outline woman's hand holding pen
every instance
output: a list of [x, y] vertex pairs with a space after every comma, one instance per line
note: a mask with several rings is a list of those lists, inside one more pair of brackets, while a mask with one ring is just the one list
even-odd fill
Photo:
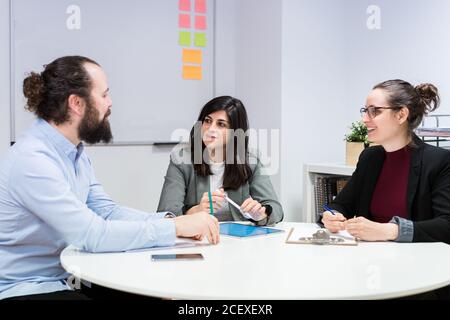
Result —
[[345, 230], [346, 226], [345, 224], [346, 220], [346, 219], [341, 213], [337, 212], [333, 214], [328, 211], [324, 211], [322, 217], [322, 222], [324, 225], [330, 232], [335, 233], [342, 230]]
[[[202, 196], [202, 197], [199, 204], [198, 205], [193, 207], [186, 212], [187, 215], [201, 212], [206, 213], [210, 213], [210, 205], [209, 201], [208, 192], [205, 192]], [[224, 189], [220, 189], [215, 191], [211, 193], [214, 211], [216, 211], [220, 209], [225, 198], [224, 197]]]
[[258, 221], [262, 220], [267, 217], [266, 210], [267, 209], [263, 206], [257, 201], [250, 197], [244, 201], [241, 206], [242, 211], [246, 212], [251, 215], [253, 220]]

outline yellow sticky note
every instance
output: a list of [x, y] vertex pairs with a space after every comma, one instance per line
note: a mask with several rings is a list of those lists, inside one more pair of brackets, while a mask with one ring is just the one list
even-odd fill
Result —
[[195, 33], [194, 36], [194, 42], [195, 46], [200, 47], [206, 47], [206, 34], [204, 33]]
[[184, 31], [180, 31], [179, 34], [179, 45], [184, 46], [191, 46], [191, 33], [189, 32]]
[[182, 58], [183, 56], [183, 63], [189, 63], [198, 64], [202, 64], [202, 51], [197, 49], [198, 50], [192, 49], [183, 49]]
[[192, 80], [202, 80], [202, 70], [201, 66], [195, 66], [183, 65], [183, 79]]

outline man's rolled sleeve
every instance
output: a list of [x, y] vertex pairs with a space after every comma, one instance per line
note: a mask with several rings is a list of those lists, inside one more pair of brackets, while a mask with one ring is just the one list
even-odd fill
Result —
[[149, 238], [155, 240], [155, 246], [171, 246], [175, 245], [176, 235], [176, 230], [174, 221], [171, 219], [161, 219], [157, 220], [147, 220], [147, 234]]

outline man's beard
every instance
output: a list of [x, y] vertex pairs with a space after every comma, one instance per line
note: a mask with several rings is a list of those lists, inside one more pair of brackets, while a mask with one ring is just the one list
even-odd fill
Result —
[[111, 113], [110, 109], [104, 116], [103, 120], [99, 121], [99, 114], [98, 110], [94, 108], [89, 98], [86, 101], [86, 111], [84, 116], [79, 126], [79, 138], [83, 141], [90, 144], [94, 144], [100, 142], [109, 143], [113, 138], [109, 122], [107, 118]]

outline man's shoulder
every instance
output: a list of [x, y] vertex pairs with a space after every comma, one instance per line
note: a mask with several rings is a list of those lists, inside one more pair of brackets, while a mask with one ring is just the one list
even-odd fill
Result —
[[38, 168], [46, 164], [56, 163], [55, 162], [57, 155], [56, 151], [52, 148], [51, 144], [40, 137], [30, 135], [26, 135], [15, 143], [8, 152], [7, 158], [12, 164], [12, 169], [20, 171], [26, 171], [27, 168]]
[[30, 135], [26, 135], [21, 139], [17, 141], [17, 143], [12, 146], [12, 150], [16, 152], [17, 156], [21, 157], [36, 156], [47, 157], [45, 156], [52, 157], [55, 152], [50, 143], [46, 140], [41, 137]]

